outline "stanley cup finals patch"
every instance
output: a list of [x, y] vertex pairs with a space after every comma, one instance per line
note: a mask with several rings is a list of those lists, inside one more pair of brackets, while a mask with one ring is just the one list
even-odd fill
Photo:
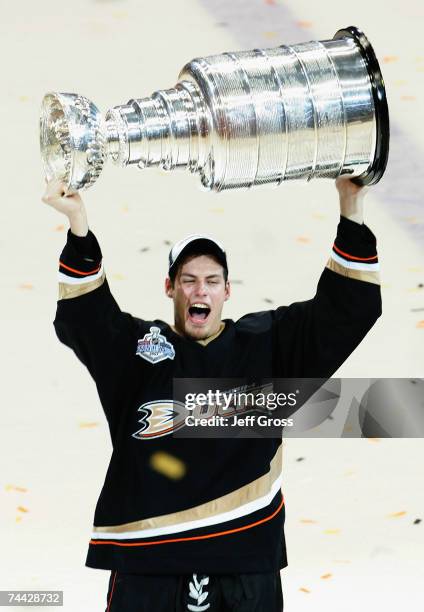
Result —
[[136, 355], [138, 355], [149, 362], [154, 364], [168, 358], [173, 360], [175, 356], [175, 351], [173, 345], [167, 340], [165, 336], [161, 335], [159, 327], [150, 327], [150, 333], [145, 334], [143, 338], [138, 340]]

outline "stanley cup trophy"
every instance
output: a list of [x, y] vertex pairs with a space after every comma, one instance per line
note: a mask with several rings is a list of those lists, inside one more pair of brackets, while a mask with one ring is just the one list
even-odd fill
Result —
[[384, 83], [378, 62], [372, 47], [365, 35], [354, 26], [337, 31], [333, 39], [273, 48], [222, 54], [193, 60], [184, 67], [174, 88], [156, 91], [151, 97], [132, 99], [127, 103], [108, 110], [104, 117], [90, 100], [79, 94], [49, 92], [43, 99], [40, 123], [40, 142], [46, 180], [57, 178], [66, 183], [68, 194], [92, 186], [98, 178], [107, 159], [121, 166], [136, 165], [142, 169], [155, 165], [168, 170], [184, 168], [199, 174], [203, 188], [216, 191], [267, 184], [276, 185], [292, 179], [336, 178], [340, 175], [348, 175], [361, 185], [378, 183], [386, 168], [389, 145], [389, 118]]

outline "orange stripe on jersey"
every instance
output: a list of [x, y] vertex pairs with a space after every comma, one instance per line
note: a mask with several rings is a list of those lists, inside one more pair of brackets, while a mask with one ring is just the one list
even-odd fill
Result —
[[271, 520], [278, 514], [284, 504], [284, 497], [277, 509], [269, 516], [250, 524], [238, 528], [216, 533], [184, 538], [178, 538], [156, 541], [136, 543], [122, 543], [114, 541], [98, 541], [90, 540], [89, 544], [96, 545], [114, 545], [123, 547], [144, 546], [156, 545], [168, 543], [173, 543], [207, 539], [231, 534], [249, 529]]
[[70, 271], [78, 274], [83, 276], [87, 276], [96, 273], [100, 270], [101, 266], [101, 265], [97, 268], [91, 271], [87, 272], [85, 272], [79, 271], [68, 266], [63, 263], [64, 262], [59, 261], [60, 266]]
[[334, 244], [333, 247], [336, 252], [350, 259], [360, 261], [369, 261], [377, 259], [377, 255], [371, 257], [365, 258], [358, 257], [348, 254], [341, 250]]
[[114, 575], [113, 582], [111, 590], [110, 598], [109, 599], [107, 610], [106, 612], [109, 612], [112, 599], [113, 593], [114, 593], [115, 583], [117, 571], [115, 571]]

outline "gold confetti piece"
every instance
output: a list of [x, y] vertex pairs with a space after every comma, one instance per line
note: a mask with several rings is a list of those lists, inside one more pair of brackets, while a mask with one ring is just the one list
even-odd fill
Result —
[[329, 573], [322, 575], [320, 578], [325, 580], [331, 578], [333, 576], [332, 573]]
[[353, 470], [349, 470], [344, 473], [344, 476], [350, 476], [355, 475], [356, 472]]
[[113, 275], [112, 273], [112, 278], [120, 281], [125, 280], [125, 276], [119, 273], [114, 273]]
[[208, 212], [212, 212], [215, 213], [220, 214], [224, 213], [224, 208], [213, 208], [208, 210], [210, 211]]
[[332, 535], [336, 535], [340, 533], [341, 530], [339, 529], [328, 529], [323, 531], [324, 534]]
[[398, 57], [393, 55], [388, 55], [390, 56], [384, 56], [382, 60], [384, 64], [385, 63], [392, 63], [397, 61], [398, 59]]
[[312, 217], [319, 220], [326, 219], [327, 217], [327, 216], [321, 213], [312, 213]]
[[300, 522], [304, 524], [316, 524], [317, 522], [317, 521], [310, 519], [301, 519]]
[[275, 31], [267, 31], [265, 32], [264, 33], [264, 37], [269, 38], [267, 39], [272, 39], [276, 38], [277, 34]]
[[405, 96], [401, 96], [401, 100], [404, 101], [415, 101], [416, 99], [416, 97], [411, 95], [403, 95]]
[[401, 512], [397, 512], [387, 515], [387, 518], [399, 518], [406, 515], [408, 513], [405, 511], [399, 511]]
[[58, 225], [55, 227], [55, 231], [60, 232], [64, 231], [65, 228], [64, 225]]
[[23, 283], [18, 287], [21, 289], [28, 290], [32, 290], [34, 288], [32, 284], [30, 283]]
[[312, 592], [308, 589], [304, 587], [300, 587], [299, 590], [300, 591], [305, 593], [309, 593], [308, 594]]
[[309, 238], [305, 236], [299, 236], [295, 238], [297, 242], [306, 244], [310, 242], [310, 238]]
[[20, 96], [19, 98], [20, 102], [27, 102], [29, 99], [29, 97], [27, 96]]
[[424, 329], [424, 320], [422, 320], [418, 322], [416, 326], [419, 329]]
[[26, 513], [28, 512], [28, 509], [22, 506], [19, 506], [18, 505], [17, 510], [21, 512]]
[[163, 451], [157, 451], [150, 456], [150, 466], [156, 471], [171, 479], [176, 480], [181, 479], [185, 475], [186, 471], [185, 463], [176, 457]]
[[122, 212], [128, 213], [129, 211], [129, 207], [125, 205], [121, 208]]
[[5, 490], [8, 491], [15, 490], [13, 491], [23, 492], [27, 492], [27, 489], [23, 487], [21, 487], [14, 485], [10, 484], [5, 486]]
[[97, 427], [99, 424], [99, 422], [80, 422], [79, 425], [80, 428], [88, 428]]
[[17, 516], [15, 520], [17, 522], [21, 522], [22, 520], [22, 516]]
[[313, 22], [305, 20], [301, 20], [296, 22], [296, 25], [301, 28], [307, 29], [312, 27], [313, 26]]

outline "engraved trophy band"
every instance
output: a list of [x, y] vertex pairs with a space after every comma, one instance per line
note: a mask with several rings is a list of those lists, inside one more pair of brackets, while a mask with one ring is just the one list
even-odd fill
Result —
[[60, 178], [67, 186], [68, 194], [92, 186], [98, 178], [107, 159], [121, 166], [135, 165], [142, 169], [156, 165], [167, 170], [186, 169], [199, 175], [203, 188], [216, 191], [267, 184], [278, 185], [284, 181], [317, 178], [337, 178], [340, 174], [349, 175], [358, 185], [373, 184], [380, 180], [387, 165], [389, 146], [389, 116], [384, 82], [376, 55], [366, 36], [356, 27], [352, 26], [338, 31], [332, 39], [244, 52], [230, 52], [192, 60], [182, 68], [175, 87], [154, 92], [151, 97], [132, 99], [126, 104], [113, 107], [103, 116], [93, 102], [79, 94], [50, 92], [43, 98], [40, 121], [40, 145], [46, 179]]

